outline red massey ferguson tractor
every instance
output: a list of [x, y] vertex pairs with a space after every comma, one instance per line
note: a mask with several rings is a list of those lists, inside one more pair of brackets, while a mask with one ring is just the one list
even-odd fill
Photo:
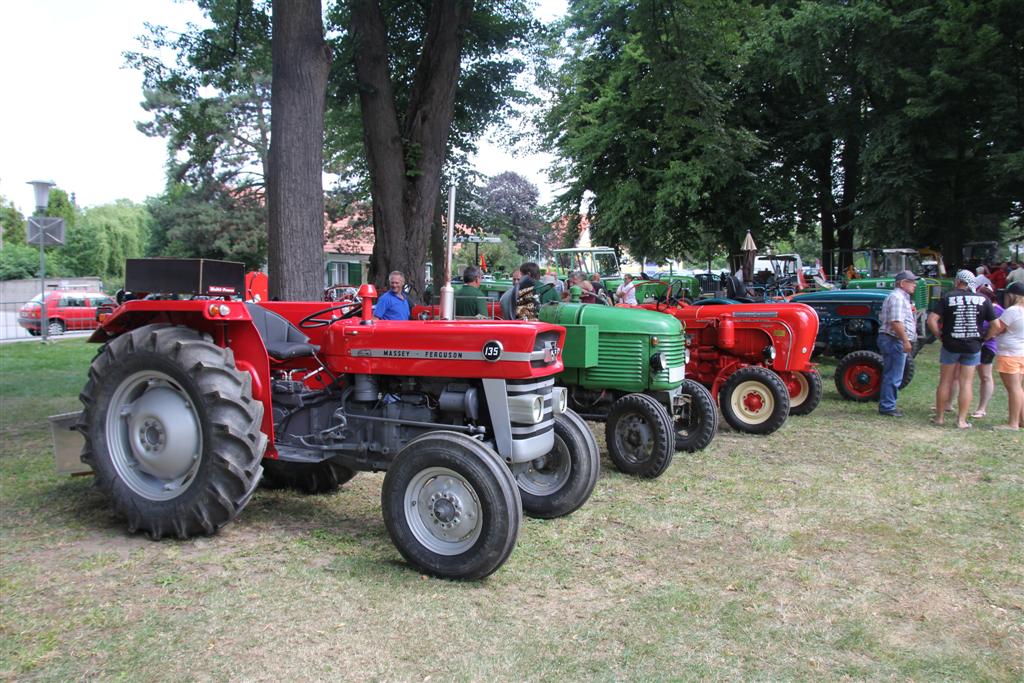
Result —
[[[397, 549], [416, 568], [441, 577], [479, 579], [501, 567], [516, 545], [522, 514], [544, 518], [568, 515], [588, 500], [600, 472], [597, 444], [583, 421], [566, 407], [566, 393], [553, 384], [562, 368], [563, 327], [534, 322], [460, 321], [373, 321], [372, 288], [364, 285], [362, 303], [286, 302], [248, 303], [223, 297], [188, 301], [134, 300], [119, 306], [90, 340], [105, 343], [91, 366], [81, 397], [85, 407], [76, 427], [86, 439], [81, 458], [95, 472], [96, 482], [134, 531], [185, 538], [215, 532], [243, 510], [261, 479], [315, 493], [331, 492], [360, 471], [384, 471], [382, 506], [385, 525]], [[204, 260], [198, 285], [191, 273], [175, 283], [177, 269], [192, 273], [194, 263], [147, 259], [149, 272], [126, 278], [134, 291], [230, 294], [241, 290], [241, 268], [229, 285], [215, 284], [211, 262]]]
[[783, 425], [789, 414], [806, 415], [813, 411], [822, 399], [822, 384], [820, 375], [810, 360], [818, 327], [817, 314], [808, 305], [787, 303], [751, 304], [688, 305], [671, 296], [676, 289], [670, 285], [668, 300], [642, 306], [676, 316], [685, 326], [690, 354], [685, 374], [707, 387], [718, 401], [724, 418], [735, 430], [756, 434], [770, 434]]

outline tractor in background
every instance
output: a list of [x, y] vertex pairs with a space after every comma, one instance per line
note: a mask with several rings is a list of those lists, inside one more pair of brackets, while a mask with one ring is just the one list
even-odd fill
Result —
[[244, 302], [242, 264], [184, 259], [141, 259], [128, 261], [126, 284], [133, 292], [176, 292], [200, 296], [191, 300], [129, 300], [113, 311], [89, 340], [103, 345], [91, 366], [76, 427], [84, 439], [80, 457], [131, 531], [147, 532], [153, 539], [213, 534], [243, 511], [264, 475], [274, 483], [317, 493], [331, 492], [360, 471], [386, 471], [381, 494], [384, 523], [398, 551], [417, 569], [440, 577], [478, 579], [496, 571], [514, 550], [523, 514], [548, 519], [570, 514], [588, 500], [599, 474], [599, 452], [585, 422], [567, 407], [568, 393], [556, 385], [565, 333], [559, 326], [537, 322], [459, 321], [375, 321], [372, 317], [373, 286], [362, 285], [359, 302]]
[[[877, 343], [881, 308], [890, 291], [880, 289], [848, 289], [806, 293], [795, 296], [792, 301], [810, 306], [818, 313], [819, 331], [814, 346], [815, 356], [830, 356], [838, 359], [834, 380], [838, 393], [845, 399], [859, 402], [876, 401], [880, 393], [883, 362]], [[912, 381], [915, 371], [914, 357], [930, 337], [919, 337], [914, 350], [907, 358], [901, 389]]]
[[687, 332], [689, 356], [686, 368], [687, 376], [704, 385], [718, 402], [724, 418], [735, 430], [755, 434], [770, 434], [782, 426], [790, 414], [805, 415], [813, 411], [820, 402], [822, 391], [821, 377], [811, 360], [819, 320], [814, 310], [805, 305], [785, 303], [732, 303], [689, 305], [682, 301], [684, 285], [672, 283], [665, 299], [653, 304], [643, 304], [643, 308], [668, 314], [683, 323]]
[[686, 377], [687, 350], [682, 325], [672, 317], [636, 308], [575, 303], [550, 303], [540, 307], [540, 320], [565, 327], [566, 338], [563, 356], [564, 370], [557, 378], [558, 383], [568, 389], [569, 406], [586, 419], [606, 422], [606, 440], [611, 460], [620, 471], [648, 478], [660, 476], [671, 463], [674, 451], [696, 452], [708, 446], [717, 431], [717, 413], [711, 396], [702, 385]]

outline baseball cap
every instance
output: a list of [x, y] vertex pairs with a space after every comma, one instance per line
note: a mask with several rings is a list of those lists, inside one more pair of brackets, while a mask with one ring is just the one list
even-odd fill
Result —
[[957, 272], [956, 276], [956, 280], [960, 281], [967, 285], [971, 291], [975, 291], [977, 284], [974, 274], [968, 270], [964, 269]]
[[1006, 289], [1006, 291], [1012, 294], [1020, 296], [1024, 296], [1024, 282], [1017, 281], [1010, 284]]
[[920, 278], [912, 272], [908, 270], [904, 270], [896, 274], [894, 279], [897, 283], [904, 280], [916, 281]]

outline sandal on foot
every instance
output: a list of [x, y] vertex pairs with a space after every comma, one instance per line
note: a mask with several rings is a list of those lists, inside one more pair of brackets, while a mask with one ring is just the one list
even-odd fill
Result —
[[998, 424], [993, 427], [993, 429], [1003, 431], [1003, 430], [1008, 431], [1020, 431], [1019, 428], [1012, 427], [1007, 424]]
[[974, 412], [971, 416], [974, 418], [985, 418], [986, 416], [986, 411], [982, 410], [979, 410]]

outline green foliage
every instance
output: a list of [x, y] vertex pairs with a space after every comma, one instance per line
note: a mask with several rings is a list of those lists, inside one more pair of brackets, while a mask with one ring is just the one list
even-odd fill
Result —
[[68, 230], [66, 242], [60, 253], [61, 264], [67, 275], [76, 276], [99, 276], [105, 281], [118, 281], [124, 278], [125, 259], [143, 257], [149, 240], [151, 217], [147, 208], [124, 199], [112, 204], [86, 209], [75, 226]]
[[753, 171], [748, 167], [759, 147], [758, 139], [735, 121], [731, 92], [742, 59], [740, 27], [757, 21], [757, 14], [743, 3], [696, 0], [668, 4], [645, 0], [627, 4], [610, 0], [586, 0], [573, 4], [559, 30], [560, 44], [553, 53], [557, 69], [542, 71], [542, 82], [553, 98], [543, 120], [546, 148], [561, 157], [553, 176], [568, 189], [558, 198], [560, 211], [570, 213], [592, 194], [589, 209], [592, 235], [597, 242], [627, 245], [631, 252], [657, 258], [688, 252], [703, 233], [739, 234], [758, 213], [748, 179]]
[[63, 218], [65, 222], [65, 230], [72, 228], [75, 224], [78, 212], [76, 208], [65, 191], [56, 187], [52, 187], [49, 192], [48, 204], [44, 214], [46, 216]]
[[[137, 125], [145, 135], [167, 138], [170, 180], [197, 185], [214, 181], [238, 183], [242, 178], [248, 184], [262, 186], [265, 178], [269, 147], [270, 121], [271, 25], [269, 0], [196, 0], [213, 26], [202, 29], [193, 26], [182, 34], [172, 33], [162, 26], [147, 25], [147, 34], [139, 37], [141, 50], [123, 54], [127, 65], [142, 72], [144, 93], [143, 108], [152, 114], [152, 119]], [[167, 53], [178, 55], [174, 64], [165, 63], [164, 58]]]
[[153, 220], [147, 253], [152, 256], [223, 259], [243, 262], [249, 269], [258, 269], [266, 263], [267, 249], [266, 213], [262, 195], [252, 191], [231, 190], [226, 188], [197, 190], [179, 184], [171, 187], [166, 194], [148, 201], [148, 208]]
[[[0, 280], [25, 279], [39, 276], [39, 252], [38, 247], [33, 247], [22, 244], [10, 244], [6, 242], [0, 252]], [[50, 275], [49, 264], [47, 270]]]
[[18, 210], [13, 203], [0, 195], [0, 231], [2, 231], [2, 241], [3, 245], [14, 244], [25, 244], [26, 236], [26, 219]]

